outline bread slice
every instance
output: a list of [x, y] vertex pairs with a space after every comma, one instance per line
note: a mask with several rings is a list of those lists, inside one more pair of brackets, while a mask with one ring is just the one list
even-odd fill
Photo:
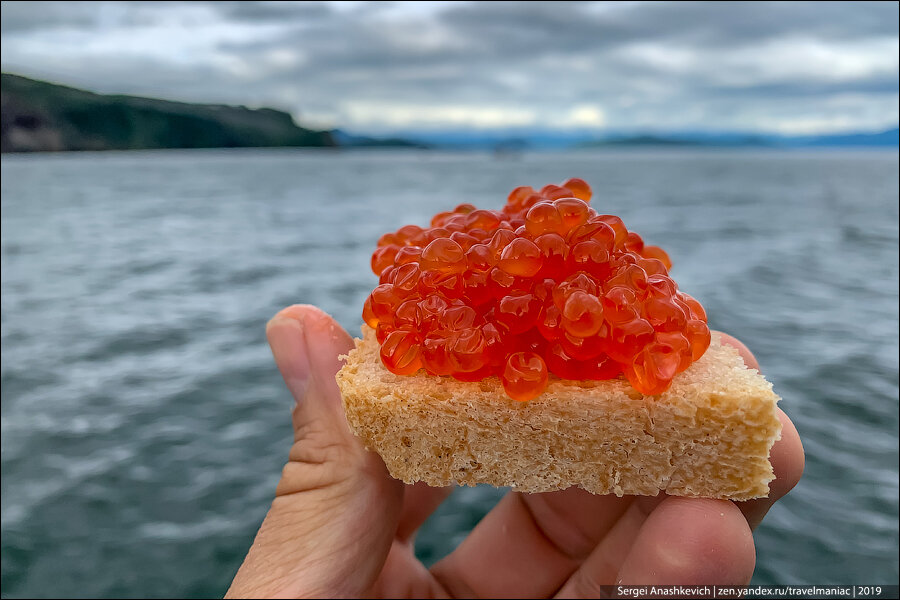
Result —
[[736, 349], [722, 344], [717, 333], [704, 356], [675, 378], [668, 392], [647, 398], [632, 388], [624, 378], [607, 381], [569, 381], [552, 377], [546, 392], [529, 402], [517, 402], [506, 396], [497, 377], [471, 383], [423, 374], [397, 377], [382, 365], [374, 332], [367, 326], [337, 376], [349, 425], [368, 447], [382, 457], [391, 475], [408, 483], [422, 481], [432, 486], [489, 484], [525, 492], [545, 492], [577, 486], [596, 494], [657, 495], [661, 490], [671, 495], [742, 500], [768, 496], [768, 483], [775, 478], [767, 455], [782, 431], [772, 387], [757, 371], [746, 368]]

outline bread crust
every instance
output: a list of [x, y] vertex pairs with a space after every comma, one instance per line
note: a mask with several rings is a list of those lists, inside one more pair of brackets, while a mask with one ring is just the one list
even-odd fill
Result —
[[778, 397], [758, 371], [747, 368], [735, 348], [722, 344], [717, 333], [704, 356], [675, 378], [669, 390], [658, 396], [642, 396], [623, 378], [606, 381], [570, 381], [552, 377], [545, 393], [525, 403], [509, 399], [496, 376], [472, 383], [424, 374], [397, 377], [382, 365], [374, 332], [366, 326], [337, 377], [349, 426], [368, 448], [380, 454], [392, 476], [409, 483], [422, 481], [432, 486], [488, 484], [524, 492], [545, 492], [577, 486], [595, 494], [656, 495], [661, 491], [671, 495], [742, 500], [768, 496], [768, 483], [775, 478], [768, 456], [782, 429], [777, 412]]

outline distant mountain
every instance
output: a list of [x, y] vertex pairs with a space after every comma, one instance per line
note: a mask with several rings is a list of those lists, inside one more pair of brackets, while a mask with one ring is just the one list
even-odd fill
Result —
[[624, 135], [612, 136], [582, 144], [588, 147], [615, 146], [681, 146], [704, 147], [767, 147], [776, 145], [770, 137], [758, 135], [742, 134], [736, 134], [724, 132], [702, 132], [694, 133], [654, 134]]
[[0, 96], [0, 149], [4, 152], [77, 150], [295, 146], [334, 146], [335, 142], [329, 132], [306, 129], [297, 125], [290, 114], [268, 108], [252, 109], [241, 106], [194, 104], [123, 95], [104, 95], [9, 74], [3, 72]]
[[335, 129], [330, 131], [332, 138], [338, 146], [351, 148], [370, 147], [386, 148], [386, 147], [426, 149], [430, 147], [428, 144], [413, 141], [398, 137], [389, 137], [385, 138], [356, 135], [348, 133], [340, 129]]
[[501, 130], [402, 131], [394, 134], [403, 138], [439, 148], [465, 150], [494, 150], [513, 147], [519, 150], [559, 150], [577, 148], [608, 147], [712, 147], [733, 148], [744, 147], [789, 148], [841, 147], [898, 147], [898, 128], [876, 133], [864, 132], [817, 136], [789, 136], [761, 133], [718, 131], [686, 131], [664, 132], [629, 131], [608, 131], [602, 132], [516, 128]]
[[595, 135], [579, 131], [516, 128], [514, 129], [485, 130], [401, 130], [390, 133], [390, 135], [409, 140], [431, 147], [455, 150], [505, 150], [509, 149], [522, 150], [559, 150], [571, 148], [584, 142], [596, 139]]
[[662, 137], [657, 135], [639, 135], [628, 137], [617, 137], [586, 143], [585, 146], [688, 146], [704, 145], [701, 141], [694, 140]]
[[809, 147], [820, 146], [863, 147], [892, 147], [897, 148], [900, 143], [900, 129], [894, 128], [882, 132], [874, 133], [857, 133], [817, 136], [802, 138], [788, 138], [784, 141], [787, 145], [796, 144]]

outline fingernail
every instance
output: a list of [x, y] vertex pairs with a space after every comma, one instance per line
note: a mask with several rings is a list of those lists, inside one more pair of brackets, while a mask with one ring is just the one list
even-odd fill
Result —
[[266, 330], [267, 336], [276, 364], [293, 396], [296, 402], [300, 402], [305, 395], [310, 375], [310, 366], [305, 333], [302, 320], [277, 316], [267, 324]]

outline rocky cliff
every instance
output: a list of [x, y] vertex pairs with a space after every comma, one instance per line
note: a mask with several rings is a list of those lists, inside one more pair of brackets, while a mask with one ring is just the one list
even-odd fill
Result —
[[0, 93], [0, 149], [4, 152], [183, 148], [302, 146], [334, 146], [335, 142], [330, 132], [310, 130], [297, 125], [289, 113], [266, 108], [252, 109], [241, 106], [194, 104], [122, 95], [104, 95], [4, 73]]

